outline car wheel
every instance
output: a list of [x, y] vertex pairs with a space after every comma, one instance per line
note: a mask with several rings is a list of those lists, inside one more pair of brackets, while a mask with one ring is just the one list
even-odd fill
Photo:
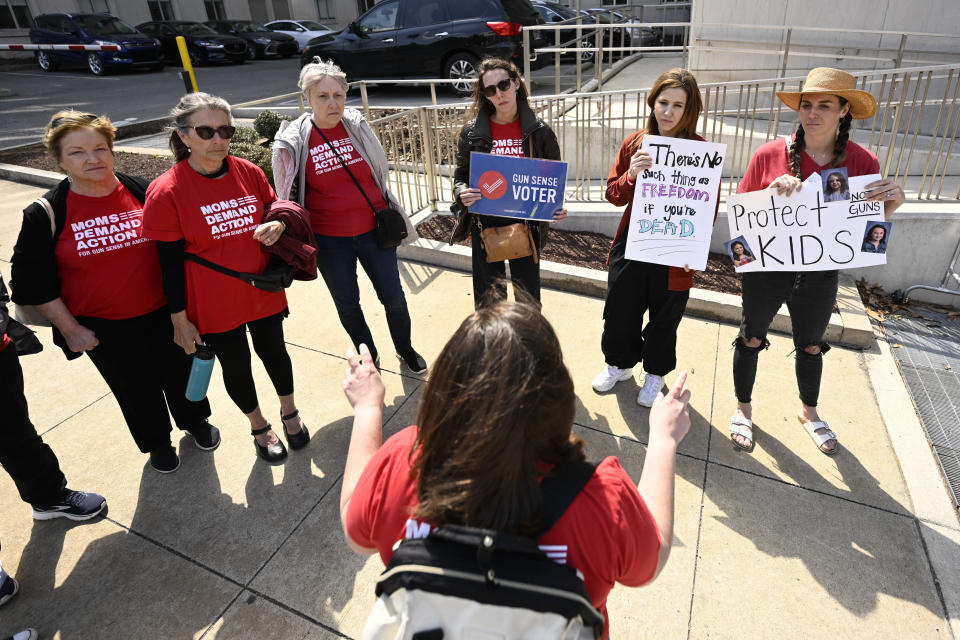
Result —
[[[579, 52], [581, 63], [593, 63], [596, 51], [581, 51]], [[584, 38], [580, 43], [580, 48], [589, 48], [595, 46], [591, 38]]]
[[90, 52], [87, 56], [87, 65], [91, 73], [97, 76], [105, 75], [106, 69], [100, 56], [95, 52]]
[[37, 51], [36, 58], [38, 65], [43, 71], [48, 72], [56, 70], [56, 65], [54, 62], [50, 53], [46, 51]]
[[247, 49], [246, 54], [247, 59], [252, 60], [256, 59], [258, 57], [257, 54], [256, 49], [253, 45], [248, 45]]
[[201, 58], [197, 52], [191, 49], [188, 52], [190, 62], [193, 67], [197, 67], [202, 66], [203, 63]]
[[456, 53], [448, 59], [444, 67], [443, 77], [447, 79], [459, 81], [449, 85], [457, 95], [462, 96], [468, 95], [472, 93], [475, 80], [478, 61], [476, 57], [467, 53]]

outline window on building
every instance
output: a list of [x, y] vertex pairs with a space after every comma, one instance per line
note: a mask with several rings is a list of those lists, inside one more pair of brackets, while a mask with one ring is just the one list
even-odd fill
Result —
[[289, 8], [289, 4], [287, 0], [272, 0], [274, 19], [291, 19], [291, 14]]
[[318, 16], [319, 19], [331, 19], [335, 18], [333, 10], [333, 0], [316, 0]]
[[0, 0], [0, 29], [25, 29], [30, 28], [32, 21], [32, 16], [25, 0]]
[[170, 0], [148, 0], [147, 3], [151, 15], [151, 19], [156, 21], [165, 20], [171, 20], [175, 19], [172, 7]]
[[81, 11], [91, 13], [111, 13], [107, 1], [108, 0], [78, 0], [78, 5]]
[[226, 20], [226, 15], [224, 5], [222, 0], [205, 0], [204, 2], [206, 13], [208, 20]]

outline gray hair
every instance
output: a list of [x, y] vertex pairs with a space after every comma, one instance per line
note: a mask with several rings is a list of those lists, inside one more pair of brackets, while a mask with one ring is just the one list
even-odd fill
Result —
[[345, 72], [331, 60], [323, 61], [319, 56], [315, 56], [311, 63], [306, 64], [301, 70], [298, 82], [298, 86], [302, 92], [305, 99], [311, 88], [325, 77], [330, 77], [336, 80], [346, 92], [349, 86]]
[[180, 138], [177, 131], [187, 129], [189, 117], [198, 111], [205, 109], [223, 111], [228, 117], [232, 126], [233, 118], [230, 105], [225, 99], [202, 92], [185, 94], [171, 111], [170, 116], [173, 120], [172, 125], [167, 129], [170, 131], [169, 146], [174, 155], [176, 163], [190, 156], [190, 150]]

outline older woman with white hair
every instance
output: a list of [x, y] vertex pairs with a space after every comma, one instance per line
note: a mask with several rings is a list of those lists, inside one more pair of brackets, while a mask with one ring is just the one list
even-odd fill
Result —
[[358, 260], [371, 281], [385, 312], [390, 333], [399, 359], [414, 373], [426, 372], [426, 362], [411, 344], [411, 322], [398, 271], [396, 248], [378, 238], [377, 217], [383, 210], [392, 209], [402, 218], [408, 244], [418, 236], [396, 198], [387, 188], [388, 162], [382, 146], [359, 110], [344, 108], [348, 86], [344, 72], [335, 64], [316, 59], [303, 67], [297, 82], [311, 111], [283, 126], [276, 136], [272, 157], [275, 184], [279, 198], [297, 201], [309, 211], [318, 246], [317, 265], [335, 303], [341, 323], [358, 350], [361, 343], [367, 345], [379, 369], [380, 359], [361, 307], [356, 265]]

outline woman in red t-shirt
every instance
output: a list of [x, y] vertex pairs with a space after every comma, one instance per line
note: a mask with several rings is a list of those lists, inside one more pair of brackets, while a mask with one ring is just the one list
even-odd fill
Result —
[[[631, 260], [625, 257], [627, 229], [631, 216], [637, 176], [653, 165], [651, 155], [640, 148], [646, 134], [704, 141], [694, 132], [702, 107], [700, 92], [694, 76], [686, 69], [674, 68], [660, 75], [648, 93], [647, 104], [651, 109], [646, 128], [630, 135], [623, 141], [607, 181], [606, 199], [616, 206], [626, 206], [611, 247], [608, 259], [608, 287], [603, 316], [604, 323], [601, 344], [606, 366], [591, 382], [597, 393], [609, 392], [618, 382], [631, 378], [635, 364], [642, 362], [646, 377], [636, 400], [639, 405], [650, 408], [664, 383], [664, 376], [676, 367], [677, 330], [684, 313], [693, 281], [693, 272], [689, 269]], [[649, 311], [648, 323], [643, 327], [643, 317]]]
[[[823, 339], [836, 299], [838, 288], [838, 270], [796, 272], [752, 272], [742, 274], [742, 321], [738, 338], [734, 342], [733, 377], [738, 404], [730, 423], [730, 434], [735, 445], [747, 451], [753, 450], [755, 439], [752, 429], [752, 396], [759, 352], [769, 346], [766, 333], [779, 308], [786, 302], [790, 314], [795, 352], [795, 368], [801, 404], [797, 417], [823, 454], [835, 454], [839, 448], [836, 436], [818, 414], [817, 405], [822, 374], [822, 355], [830, 348]], [[855, 77], [845, 72], [829, 68], [815, 68], [809, 73], [801, 92], [777, 92], [781, 102], [799, 113], [799, 125], [791, 141], [776, 139], [761, 146], [753, 155], [738, 189], [739, 194], [774, 187], [780, 195], [790, 195], [814, 172], [822, 174], [831, 168], [846, 167], [849, 177], [879, 173], [879, 164], [873, 153], [849, 139], [851, 120], [871, 118], [876, 110], [876, 99], [866, 91], [857, 90]], [[867, 185], [868, 200], [883, 202], [887, 218], [905, 201], [903, 189], [893, 180], [881, 179]]]
[[270, 259], [260, 246], [275, 244], [286, 228], [281, 221], [263, 222], [265, 207], [277, 199], [262, 170], [251, 163], [228, 155], [229, 140], [234, 132], [230, 107], [226, 100], [204, 93], [185, 94], [171, 112], [174, 122], [169, 141], [177, 164], [151, 184], [144, 209], [144, 235], [156, 240], [168, 309], [172, 318], [176, 342], [187, 354], [195, 352], [197, 343], [212, 346], [223, 369], [224, 384], [229, 396], [248, 418], [258, 456], [271, 463], [286, 459], [287, 451], [260, 410], [250, 364], [247, 330], [279, 398], [281, 419], [290, 448], [299, 449], [309, 444], [309, 435], [295, 404], [292, 364], [284, 343], [282, 322], [288, 311], [284, 292], [266, 292], [247, 282], [184, 258], [189, 253], [237, 272], [262, 273]]
[[[475, 119], [463, 127], [460, 133], [454, 177], [454, 211], [457, 216], [457, 223], [451, 237], [451, 243], [464, 239], [470, 231], [474, 301], [476, 309], [486, 302], [493, 302], [506, 296], [505, 278], [507, 261], [488, 262], [481, 236], [482, 229], [520, 224], [528, 226], [534, 242], [536, 254], [509, 260], [511, 279], [515, 289], [521, 288], [536, 301], [540, 302], [540, 275], [538, 255], [545, 244], [549, 223], [532, 223], [504, 217], [471, 214], [468, 208], [482, 198], [479, 188], [470, 186], [470, 152], [554, 160], [562, 159], [555, 132], [533, 112], [527, 101], [527, 89], [516, 65], [503, 59], [489, 58], [482, 61], [477, 69], [478, 80], [473, 93], [473, 109], [476, 113]], [[555, 222], [566, 218], [567, 208], [562, 208], [552, 216]]]
[[46, 127], [44, 143], [68, 178], [24, 211], [24, 218], [12, 261], [15, 303], [35, 306], [54, 326], [54, 341], [71, 360], [86, 352], [114, 394], [129, 429], [140, 451], [149, 454], [152, 467], [163, 474], [175, 471], [181, 463], [171, 443], [168, 408], [179, 427], [192, 435], [200, 449], [216, 449], [220, 439], [217, 429], [207, 422], [210, 412], [208, 401], [190, 402], [184, 397], [191, 362], [171, 341], [173, 331], [167, 314], [154, 243], [143, 237], [142, 226], [146, 181], [114, 172], [112, 147], [115, 128], [106, 117], [69, 110], [56, 113]]
[[[571, 433], [576, 401], [572, 382], [554, 330], [533, 303], [501, 301], [476, 311], [463, 322], [438, 356], [420, 404], [418, 422], [380, 444], [384, 386], [363, 344], [359, 356], [349, 354], [350, 371], [343, 386], [355, 413], [340, 499], [340, 511], [347, 542], [357, 553], [379, 553], [385, 564], [391, 559], [394, 543], [406, 537], [423, 537], [434, 525], [453, 524], [492, 529], [516, 535], [529, 535], [539, 530], [542, 502], [539, 481], [555, 464], [584, 459], [583, 443]], [[675, 451], [690, 425], [686, 407], [690, 396], [684, 371], [665, 398], [662, 394], [650, 414], [650, 442], [639, 484], [635, 486], [615, 457], [606, 457], [555, 525], [538, 540], [552, 558], [564, 557], [567, 564], [581, 571], [592, 603], [606, 615], [605, 599], [616, 582], [635, 587], [651, 581], [665, 564], [672, 542]]]

